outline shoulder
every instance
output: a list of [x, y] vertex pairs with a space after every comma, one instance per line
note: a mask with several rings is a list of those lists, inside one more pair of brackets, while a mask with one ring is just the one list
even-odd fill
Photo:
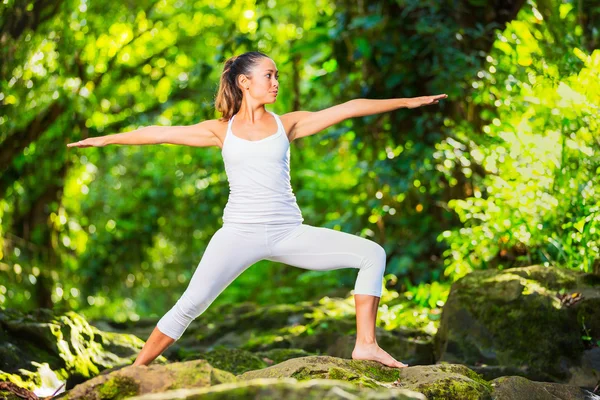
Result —
[[226, 133], [227, 128], [228, 124], [228, 120], [221, 118], [216, 119], [206, 120], [199, 123], [200, 124], [214, 135], [220, 142], [219, 147], [223, 148], [222, 147]]
[[280, 118], [284, 126], [285, 130], [289, 132], [292, 128], [293, 129], [297, 122], [313, 112], [307, 111], [294, 111], [284, 114], [280, 115]]
[[280, 116], [283, 122], [284, 120], [291, 123], [295, 123], [296, 122], [303, 117], [310, 114], [312, 112], [308, 111], [295, 111], [280, 115]]

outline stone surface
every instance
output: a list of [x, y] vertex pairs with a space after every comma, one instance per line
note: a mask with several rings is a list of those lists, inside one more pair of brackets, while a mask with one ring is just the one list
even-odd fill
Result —
[[495, 379], [490, 382], [494, 388], [494, 400], [546, 400], [600, 400], [600, 396], [597, 396], [590, 392], [577, 386], [554, 383], [542, 382], [534, 382], [518, 376], [508, 376]]
[[[68, 389], [98, 374], [105, 369], [121, 365], [131, 364], [143, 346], [143, 341], [133, 335], [123, 333], [103, 332], [91, 325], [80, 315], [74, 312], [68, 312], [62, 315], [56, 315], [49, 309], [39, 309], [29, 313], [23, 313], [13, 309], [1, 309], [0, 314], [0, 381], [8, 381], [16, 383], [21, 387], [33, 391], [42, 386], [51, 377], [65, 382]], [[162, 357], [158, 361], [167, 361]]]
[[150, 393], [159, 393], [174, 389], [204, 387], [236, 381], [235, 376], [231, 373], [214, 368], [205, 360], [194, 360], [185, 362], [173, 363], [162, 365], [138, 366], [128, 366], [107, 374], [102, 374], [87, 381], [75, 387], [63, 396], [64, 399], [74, 400], [78, 399], [95, 400], [104, 400], [121, 398]]
[[238, 399], [242, 400], [267, 399], [308, 400], [389, 400], [395, 399], [400, 400], [428, 400], [423, 394], [404, 389], [360, 389], [353, 385], [346, 382], [323, 379], [316, 379], [308, 381], [299, 382], [292, 378], [259, 378], [236, 383], [218, 385], [207, 388], [175, 390], [158, 394], [152, 394], [130, 398], [130, 400], [172, 400], [179, 399], [183, 400], [200, 399], [221, 400]]
[[[572, 384], [592, 389], [600, 379], [600, 371], [597, 367], [595, 350], [582, 339], [584, 325], [591, 334], [593, 343], [600, 339], [600, 278], [593, 275], [558, 268], [533, 265], [534, 266], [507, 269], [474, 271], [458, 280], [453, 284], [447, 301], [443, 308], [442, 317], [434, 342], [436, 360], [475, 366], [495, 366], [522, 371], [522, 375], [532, 379]], [[570, 305], [564, 304], [557, 296], [562, 293], [574, 298], [581, 295], [581, 300]]]

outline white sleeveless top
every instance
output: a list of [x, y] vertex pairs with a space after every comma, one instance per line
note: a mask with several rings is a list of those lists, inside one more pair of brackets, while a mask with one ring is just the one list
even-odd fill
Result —
[[228, 127], [221, 151], [230, 188], [228, 200], [223, 213], [223, 223], [254, 223], [269, 224], [302, 223], [304, 220], [291, 186], [290, 177], [290, 143], [279, 116], [272, 112], [266, 110], [275, 117], [278, 128], [277, 132], [263, 139], [254, 141], [246, 140], [234, 135], [231, 128], [235, 115], [229, 120]]

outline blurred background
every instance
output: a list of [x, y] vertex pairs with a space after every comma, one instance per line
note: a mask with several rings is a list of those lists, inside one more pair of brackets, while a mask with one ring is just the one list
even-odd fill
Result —
[[[43, 307], [123, 321], [162, 316], [183, 293], [212, 235], [221, 225], [229, 189], [219, 149], [167, 145], [130, 146], [112, 145], [102, 148], [67, 148], [65, 144], [89, 137], [125, 132], [149, 125], [186, 125], [220, 117], [213, 105], [225, 59], [255, 49], [272, 57], [281, 73], [278, 99], [266, 108], [279, 114], [300, 110], [315, 111], [356, 98], [382, 99], [449, 94], [437, 105], [350, 119], [291, 144], [292, 185], [307, 224], [349, 232], [381, 243], [388, 255], [384, 294], [395, 292], [414, 303], [427, 322], [445, 302], [451, 282], [474, 270], [542, 264], [600, 274], [600, 178], [600, 50], [600, 2], [591, 0], [487, 1], [478, 0], [314, 1], [164, 1], [88, 2], [84, 0], [23, 1], [5, 0], [0, 5], [0, 306], [31, 310]], [[215, 300], [215, 304], [255, 301], [261, 304], [290, 303], [350, 293], [358, 271], [351, 269], [315, 272], [263, 260], [247, 270]], [[407, 317], [381, 314], [387, 324]]]

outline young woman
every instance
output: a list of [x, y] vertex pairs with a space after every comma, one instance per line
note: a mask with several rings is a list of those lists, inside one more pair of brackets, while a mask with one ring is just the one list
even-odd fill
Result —
[[187, 288], [177, 302], [158, 322], [133, 365], [148, 365], [182, 335], [192, 321], [199, 316], [234, 279], [256, 262], [266, 259], [305, 269], [328, 270], [343, 268], [358, 268], [354, 293], [356, 311], [357, 335], [352, 359], [374, 360], [391, 367], [407, 367], [378, 346], [375, 333], [376, 319], [386, 263], [386, 253], [382, 246], [371, 240], [340, 231], [305, 224], [290, 183], [290, 142], [315, 134], [348, 118], [385, 112], [404, 107], [411, 108], [438, 103], [445, 95], [378, 100], [356, 99], [316, 112], [294, 111], [280, 116], [265, 109], [265, 104], [275, 103], [278, 93], [278, 71], [272, 59], [260, 52], [252, 51], [231, 58], [225, 63], [216, 100], [216, 109], [224, 115], [220, 119], [208, 120], [189, 126], [149, 126], [130, 132], [91, 138], [66, 145], [70, 147], [104, 146], [110, 144], [155, 144], [166, 143], [201, 147], [218, 146], [221, 150], [231, 191], [223, 215], [223, 225], [211, 238]]

